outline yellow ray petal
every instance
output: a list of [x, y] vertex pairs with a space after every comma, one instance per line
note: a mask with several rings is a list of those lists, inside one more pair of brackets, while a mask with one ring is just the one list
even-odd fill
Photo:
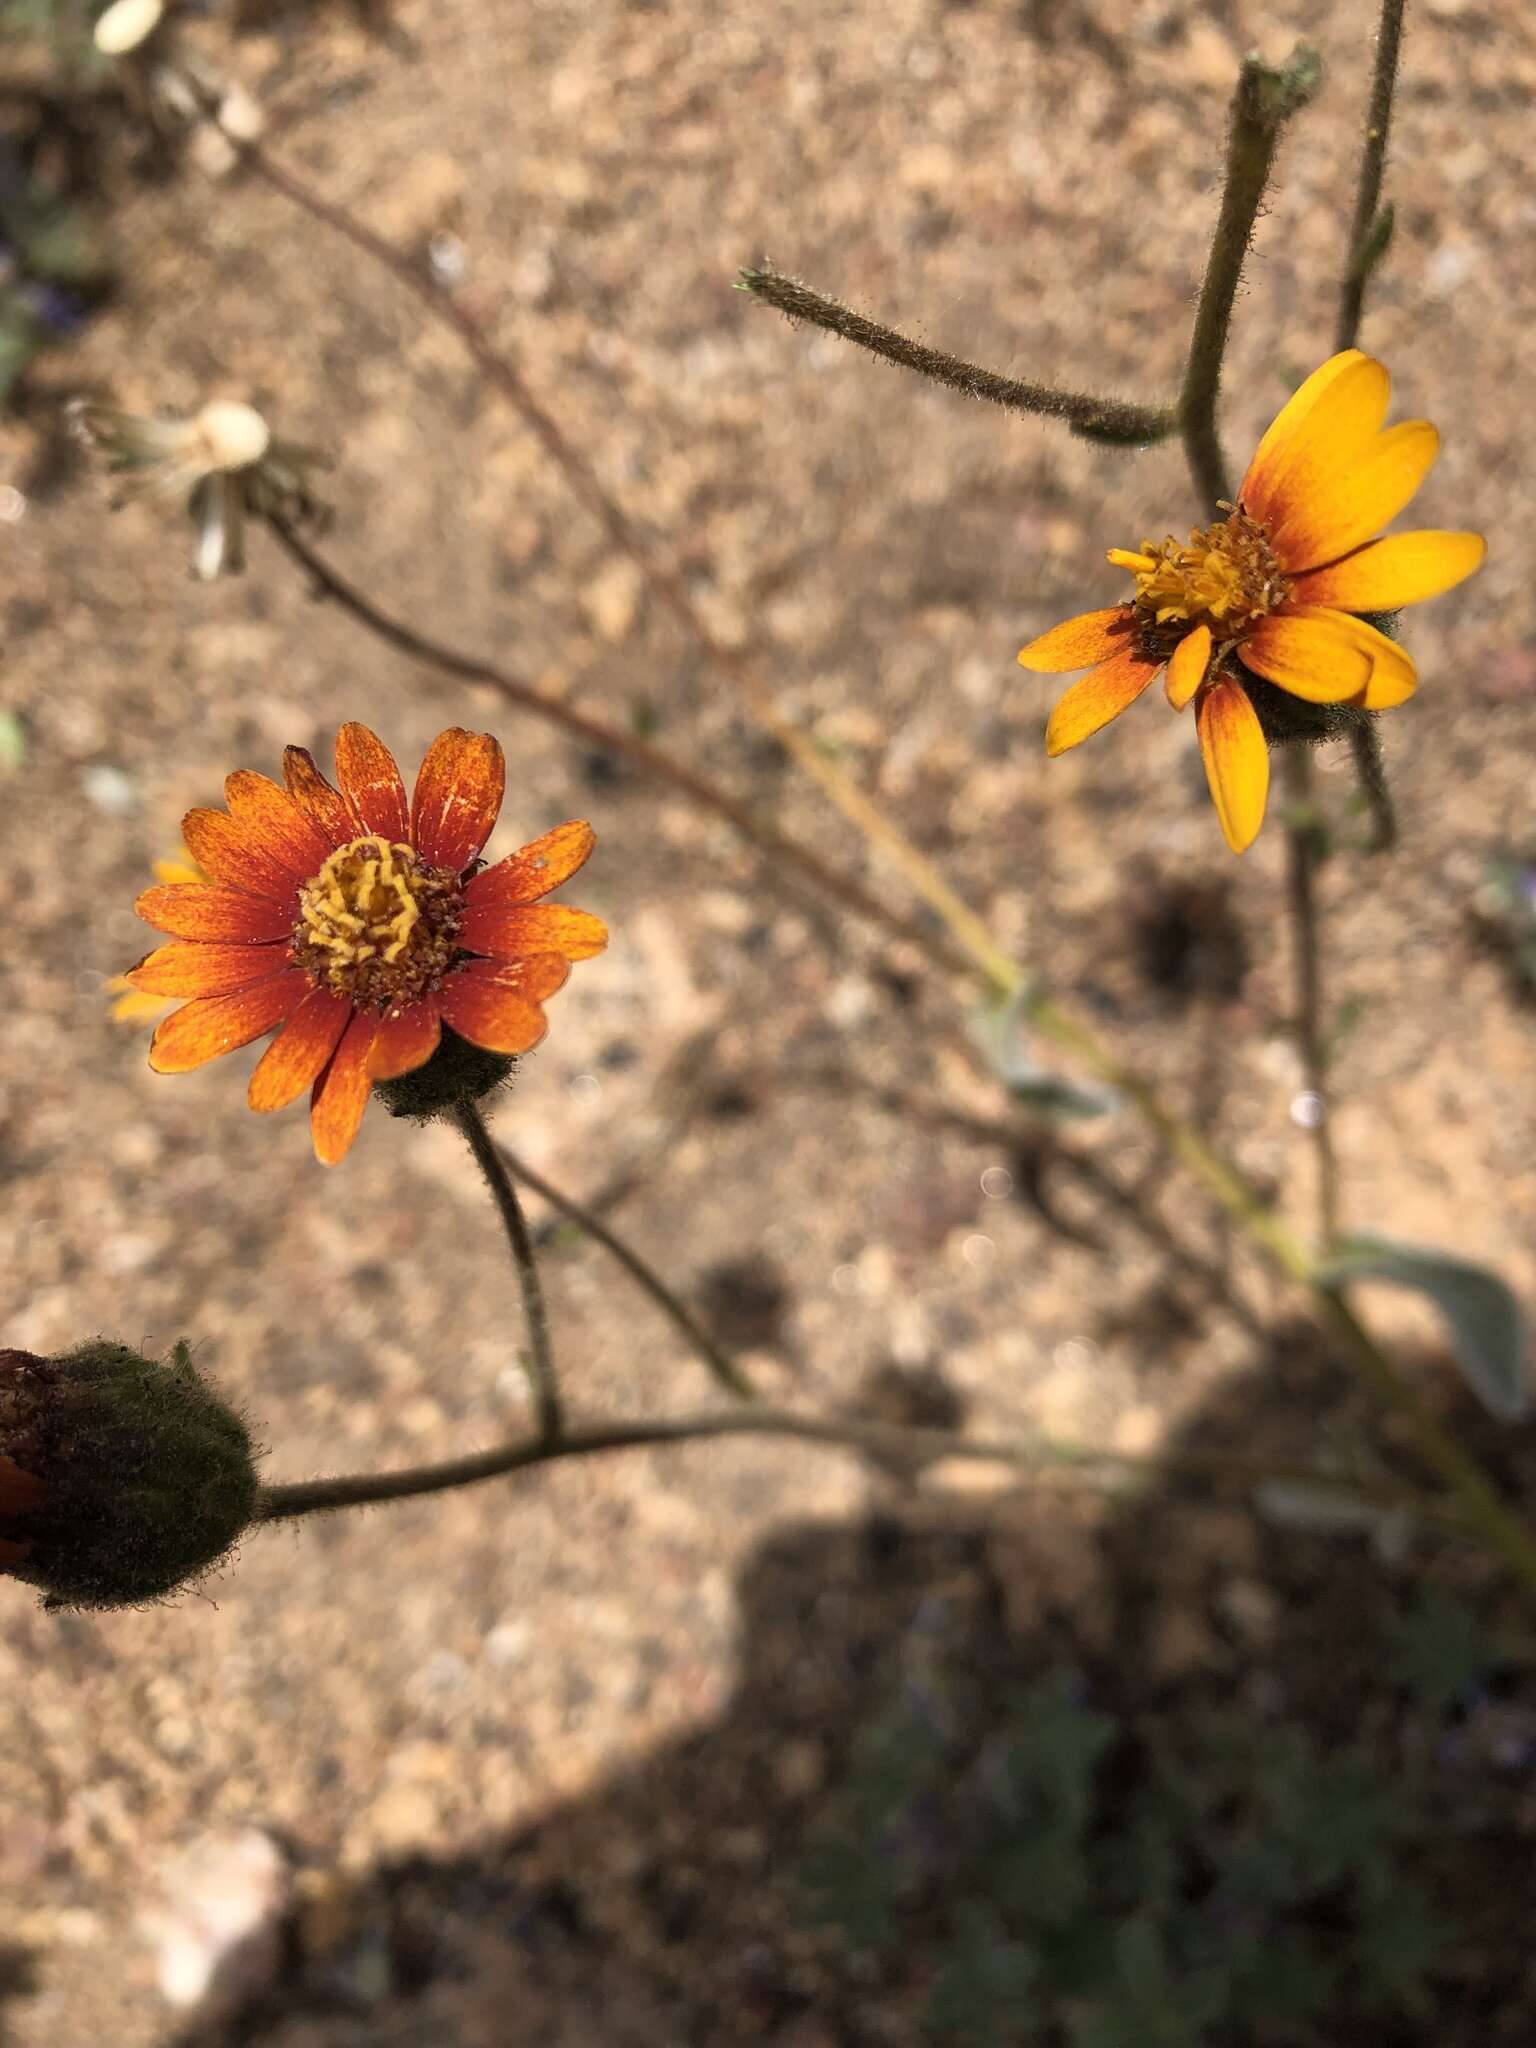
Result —
[[1439, 446], [1438, 431], [1428, 420], [1406, 421], [1379, 434], [1359, 458], [1320, 480], [1314, 492], [1287, 494], [1281, 518], [1270, 527], [1270, 540], [1282, 568], [1291, 576], [1331, 563], [1377, 534], [1414, 496], [1436, 458]]
[[1292, 601], [1353, 612], [1383, 612], [1438, 596], [1477, 570], [1487, 550], [1483, 537], [1475, 533], [1426, 530], [1390, 536], [1366, 544], [1340, 559], [1298, 577], [1291, 586]]
[[1212, 650], [1212, 635], [1209, 627], [1202, 624], [1197, 626], [1180, 641], [1169, 662], [1165, 686], [1168, 701], [1176, 711], [1185, 708], [1204, 678]]
[[1060, 673], [1091, 666], [1124, 650], [1134, 625], [1134, 614], [1129, 606], [1122, 605], [1076, 616], [1049, 630], [1027, 645], [1018, 655], [1019, 664], [1039, 673]]
[[1264, 622], [1237, 652], [1246, 666], [1293, 694], [1312, 702], [1351, 702], [1370, 710], [1386, 710], [1406, 700], [1418, 688], [1414, 660], [1401, 645], [1360, 618], [1324, 607], [1290, 605]]
[[1260, 721], [1242, 684], [1223, 677], [1202, 694], [1196, 708], [1197, 728], [1210, 791], [1227, 844], [1235, 854], [1244, 852], [1259, 832], [1265, 811], [1269, 778], [1268, 752]]
[[1082, 742], [1123, 712], [1150, 683], [1161, 664], [1125, 650], [1097, 667], [1066, 691], [1051, 714], [1046, 733], [1046, 751], [1052, 758]]
[[1291, 694], [1316, 704], [1358, 700], [1370, 681], [1375, 654], [1364, 638], [1363, 622], [1331, 610], [1288, 609], [1265, 618], [1237, 651], [1243, 665]]
[[1356, 349], [1338, 353], [1309, 376], [1278, 414], [1262, 438], [1240, 488], [1239, 501], [1250, 514], [1271, 528], [1280, 522], [1295, 501], [1309, 502], [1321, 481], [1356, 459], [1382, 428], [1390, 395], [1390, 378], [1383, 365]]

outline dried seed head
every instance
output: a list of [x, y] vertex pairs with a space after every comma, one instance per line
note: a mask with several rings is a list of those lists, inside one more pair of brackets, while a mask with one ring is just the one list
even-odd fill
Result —
[[0, 1351], [0, 1568], [40, 1588], [49, 1607], [108, 1608], [154, 1601], [204, 1573], [229, 1551], [253, 1517], [259, 1486], [247, 1429], [199, 1376], [184, 1344], [162, 1363], [104, 1339], [49, 1359], [14, 1350]]
[[271, 432], [264, 419], [249, 405], [234, 400], [215, 400], [203, 406], [193, 421], [207, 455], [206, 469], [229, 471], [247, 468], [260, 461], [271, 445]]

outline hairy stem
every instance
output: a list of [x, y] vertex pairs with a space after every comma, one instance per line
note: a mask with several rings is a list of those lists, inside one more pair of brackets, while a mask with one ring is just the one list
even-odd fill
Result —
[[1377, 729], [1373, 721], [1367, 720], [1351, 727], [1350, 740], [1356, 776], [1370, 816], [1372, 832], [1364, 850], [1375, 855], [1389, 851], [1397, 844], [1398, 831], [1396, 810], [1386, 772], [1385, 762]]
[[1219, 390], [1235, 296], [1284, 123], [1314, 94], [1321, 72], [1316, 56], [1302, 45], [1285, 66], [1277, 70], [1252, 57], [1244, 60], [1232, 101], [1222, 200], [1193, 326], [1179, 410], [1187, 461], [1204, 514], [1233, 498], [1217, 422]]
[[1312, 1098], [1308, 1125], [1314, 1151], [1320, 1249], [1325, 1259], [1338, 1234], [1339, 1174], [1333, 1143], [1322, 972], [1320, 922], [1316, 886], [1320, 850], [1312, 756], [1308, 747], [1284, 749], [1288, 814], [1286, 822], [1287, 903], [1291, 927], [1294, 975], [1294, 1026], [1307, 1094]]
[[[765, 857], [772, 873], [787, 865], [855, 915], [902, 940], [932, 949], [941, 943], [932, 934], [886, 908], [856, 881], [777, 829], [701, 775], [624, 727], [605, 722], [535, 688], [500, 664], [451, 648], [392, 615], [352, 582], [284, 519], [268, 514], [268, 523], [280, 544], [311, 578], [315, 589], [381, 641], [427, 669], [491, 689], [504, 700], [588, 744], [670, 784], [695, 803], [725, 820]], [[942, 963], [952, 970], [965, 971], [965, 957], [956, 951]]]
[[1176, 431], [1179, 416], [1170, 408], [1147, 407], [1006, 377], [909, 338], [768, 267], [742, 269], [740, 287], [793, 320], [804, 321], [831, 332], [885, 360], [929, 378], [961, 394], [1019, 412], [1058, 419], [1088, 437], [1133, 444], [1157, 441]]
[[476, 1103], [465, 1100], [456, 1106], [454, 1115], [498, 1208], [522, 1296], [528, 1341], [525, 1363], [541, 1443], [553, 1443], [562, 1435], [563, 1417], [546, 1307], [532, 1242], [515, 1188]]
[[1354, 212], [1350, 229], [1334, 344], [1336, 352], [1356, 346], [1370, 274], [1385, 247], [1386, 234], [1379, 208], [1397, 77], [1406, 0], [1382, 0], [1375, 63]]
[[1103, 1475], [1120, 1472], [1209, 1478], [1248, 1486], [1278, 1479], [1327, 1487], [1385, 1509], [1405, 1509], [1437, 1521], [1447, 1520], [1442, 1506], [1393, 1481], [1342, 1479], [1307, 1465], [1288, 1466], [1211, 1451], [1138, 1456], [1036, 1438], [975, 1439], [945, 1431], [876, 1424], [849, 1418], [825, 1419], [754, 1405], [718, 1412], [570, 1427], [559, 1439], [526, 1438], [458, 1459], [393, 1473], [352, 1475], [264, 1487], [255, 1519], [270, 1522], [452, 1490], [558, 1460], [632, 1447], [676, 1444], [743, 1435], [785, 1437], [921, 1467], [945, 1458], [1017, 1466], [1041, 1477], [1103, 1484]]
[[719, 1384], [739, 1400], [753, 1400], [755, 1392], [735, 1362], [719, 1347], [682, 1300], [634, 1250], [589, 1209], [556, 1188], [505, 1146], [500, 1146], [501, 1157], [514, 1176], [536, 1192], [606, 1250], [671, 1321]]

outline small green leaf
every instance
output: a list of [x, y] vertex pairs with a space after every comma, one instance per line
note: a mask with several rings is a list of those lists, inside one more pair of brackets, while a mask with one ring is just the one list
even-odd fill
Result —
[[26, 729], [20, 717], [12, 711], [0, 709], [0, 777], [9, 777], [19, 772], [25, 761], [28, 743]]
[[1390, 202], [1378, 211], [1355, 256], [1352, 267], [1354, 277], [1361, 281], [1366, 280], [1384, 257], [1391, 243], [1395, 227], [1395, 208]]
[[1507, 1421], [1519, 1420], [1529, 1411], [1530, 1391], [1522, 1315], [1517, 1300], [1505, 1282], [1488, 1269], [1449, 1253], [1377, 1236], [1357, 1236], [1342, 1243], [1316, 1277], [1326, 1284], [1339, 1285], [1362, 1279], [1374, 1279], [1409, 1288], [1433, 1301], [1447, 1324], [1455, 1357], [1466, 1381], [1493, 1415]]
[[1119, 1108], [1119, 1097], [1108, 1089], [1082, 1087], [1055, 1074], [1035, 1061], [1026, 1039], [1029, 1010], [1036, 992], [1028, 983], [1008, 997], [983, 1004], [971, 1017], [971, 1036], [1015, 1099], [1043, 1116], [1064, 1120], [1094, 1118]]

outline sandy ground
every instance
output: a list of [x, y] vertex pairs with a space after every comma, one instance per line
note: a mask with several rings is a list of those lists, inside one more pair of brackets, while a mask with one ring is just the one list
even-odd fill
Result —
[[[837, 751], [997, 929], [1287, 1197], [1308, 1191], [1286, 1010], [1279, 832], [1237, 865], [1220, 845], [1188, 727], [1154, 707], [1055, 765], [1039, 748], [1052, 686], [1013, 664], [1023, 638], [1120, 592], [1101, 550], [1188, 523], [1178, 449], [1122, 455], [933, 392], [752, 306], [730, 283], [759, 255], [984, 363], [1154, 398], [1173, 389], [1212, 213], [1225, 95], [1244, 47], [1318, 43], [1328, 83], [1288, 144], [1239, 309], [1225, 417], [1238, 454], [1328, 346], [1374, 9], [1345, 5], [757, 5], [405, 3], [383, 42], [342, 11], [241, 38], [229, 61], [271, 110], [274, 152], [408, 248], [453, 235], [468, 262], [461, 290], [729, 638], [750, 640], [781, 705]], [[223, 775], [364, 717], [411, 763], [443, 724], [494, 726], [513, 768], [496, 851], [585, 814], [600, 850], [570, 897], [610, 920], [612, 949], [574, 976], [499, 1128], [577, 1193], [639, 1167], [622, 1225], [694, 1298], [710, 1299], [770, 1391], [848, 1404], [885, 1368], [934, 1371], [975, 1417], [1151, 1448], [1257, 1400], [1285, 1300], [1122, 1118], [1069, 1139], [1128, 1194], [1118, 1211], [1067, 1172], [1034, 1185], [1029, 1148], [891, 1110], [891, 1087], [987, 1119], [1005, 1107], [942, 1045], [955, 994], [751, 858], [722, 827], [475, 691], [429, 679], [320, 604], [260, 536], [246, 578], [203, 589], [185, 576], [185, 535], [141, 508], [111, 518], [73, 456], [8, 423], [0, 463], [29, 502], [4, 539], [5, 696], [29, 742], [6, 794], [3, 1340], [46, 1352], [100, 1329], [156, 1347], [186, 1335], [257, 1427], [274, 1477], [437, 1458], [522, 1425], [515, 1302], [481, 1190], [448, 1132], [412, 1133], [375, 1110], [344, 1169], [318, 1168], [299, 1112], [259, 1125], [242, 1105], [247, 1054], [169, 1081], [106, 1015], [102, 982], [144, 949], [131, 898]], [[156, 1990], [152, 1907], [190, 1843], [254, 1828], [299, 1875], [303, 1953], [347, 1957], [337, 1981], [246, 2033], [279, 2044], [904, 2040], [900, 2017], [832, 2020], [794, 1985], [792, 1936], [728, 1919], [692, 1942], [670, 1894], [752, 1897], [823, 1770], [820, 1731], [847, 1711], [849, 1642], [885, 1643], [901, 1626], [860, 1546], [889, 1485], [810, 1450], [728, 1445], [569, 1466], [490, 1491], [254, 1538], [203, 1595], [154, 1612], [58, 1620], [0, 1586], [10, 2048], [169, 2048], [185, 2024]], [[1486, 572], [1410, 621], [1425, 687], [1385, 731], [1406, 834], [1390, 864], [1342, 854], [1323, 882], [1336, 992], [1365, 1006], [1337, 1067], [1351, 1217], [1480, 1255], [1536, 1289], [1532, 1021], [1470, 925], [1485, 860], [1530, 835], [1536, 615], [1525, 559], [1536, 31], [1517, 0], [1425, 0], [1408, 45], [1392, 178], [1399, 232], [1365, 335], [1445, 438], [1421, 520], [1490, 534]], [[239, 394], [336, 455], [334, 559], [426, 627], [655, 736], [855, 867], [865, 856], [646, 599], [535, 444], [408, 295], [265, 189], [187, 179], [122, 185], [123, 292], [43, 383], [148, 408]], [[571, 1401], [592, 1412], [704, 1400], [703, 1376], [592, 1249], [561, 1245], [548, 1274]], [[1057, 1608], [1103, 1609], [1089, 1521], [1017, 1502], [1005, 1606], [1022, 1642]], [[992, 1542], [977, 1507], [926, 1505], [913, 1585]], [[1206, 1657], [1208, 1592], [1169, 1578], [1172, 1675]], [[1255, 1570], [1245, 1518], [1228, 1512], [1186, 1545], [1218, 1579]], [[433, 1877], [370, 1936], [380, 1871]], [[1148, 1220], [1216, 1271], [1171, 1273]], [[719, 1981], [779, 1987], [736, 2010]], [[1382, 1329], [1429, 1332], [1385, 1297]]]

